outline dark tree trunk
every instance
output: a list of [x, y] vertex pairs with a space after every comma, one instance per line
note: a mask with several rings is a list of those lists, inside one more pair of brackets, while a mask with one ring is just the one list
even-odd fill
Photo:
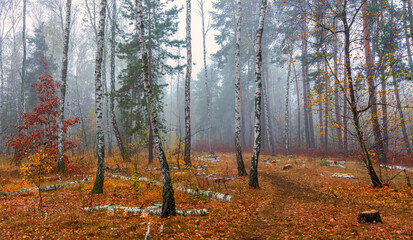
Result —
[[372, 119], [374, 136], [376, 149], [380, 162], [384, 164], [387, 163], [387, 156], [385, 150], [383, 146], [383, 142], [379, 123], [378, 119], [377, 100], [374, 81], [374, 61], [370, 45], [370, 25], [369, 27], [370, 21], [367, 15], [367, 7], [366, 2], [363, 7], [363, 39], [367, 69], [367, 73], [366, 73], [369, 92], [369, 103], [371, 106], [371, 117]]
[[115, 101], [114, 96], [116, 91], [115, 87], [116, 73], [115, 57], [116, 51], [116, 38], [117, 16], [117, 9], [116, 0], [112, 0], [112, 14], [111, 37], [111, 79], [110, 110], [112, 125], [115, 136], [122, 158], [125, 162], [129, 160], [129, 156], [127, 151], [125, 148], [123, 140], [120, 133], [116, 118], [115, 111]]
[[371, 184], [373, 188], [382, 186], [381, 181], [375, 171], [371, 161], [369, 152], [366, 146], [362, 130], [360, 124], [359, 120], [360, 116], [360, 112], [357, 108], [356, 96], [354, 86], [352, 75], [350, 57], [350, 28], [347, 22], [347, 14], [346, 10], [347, 2], [346, 0], [343, 8], [344, 10], [341, 19], [343, 23], [344, 27], [345, 43], [344, 41], [345, 65], [347, 77], [347, 83], [349, 90], [350, 95], [349, 102], [352, 115], [353, 122], [356, 132], [357, 139], [360, 145], [361, 150], [364, 162], [366, 165], [368, 171]]

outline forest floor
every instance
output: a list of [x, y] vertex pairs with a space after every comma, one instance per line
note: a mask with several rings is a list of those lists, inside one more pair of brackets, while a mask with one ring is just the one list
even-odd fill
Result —
[[[389, 186], [378, 189], [372, 189], [369, 184], [366, 172], [360, 164], [347, 162], [344, 167], [320, 166], [321, 158], [294, 156], [289, 158], [282, 156], [273, 157], [261, 155], [259, 166], [259, 179], [260, 189], [249, 189], [248, 184], [248, 177], [237, 177], [235, 154], [217, 154], [220, 158], [219, 162], [195, 160], [204, 154], [195, 154], [194, 165], [208, 165], [206, 170], [191, 169], [183, 170], [172, 170], [172, 177], [174, 184], [179, 183], [187, 188], [207, 190], [233, 195], [233, 202], [227, 202], [175, 191], [176, 207], [181, 210], [208, 209], [208, 215], [164, 218], [147, 214], [130, 214], [125, 211], [84, 211], [84, 208], [109, 204], [120, 206], [147, 207], [161, 202], [161, 187], [153, 184], [142, 182], [137, 183], [109, 177], [105, 178], [104, 194], [88, 195], [93, 185], [93, 168], [82, 167], [83, 173], [92, 177], [91, 181], [43, 193], [44, 210], [38, 210], [39, 197], [37, 192], [32, 192], [0, 198], [0, 239], [144, 239], [150, 221], [149, 239], [413, 239], [413, 189], [406, 187], [404, 173], [398, 175]], [[17, 167], [0, 166], [0, 191], [9, 191], [31, 187], [22, 183]], [[149, 167], [143, 163], [136, 166], [122, 162], [117, 157], [108, 159], [107, 166], [128, 168], [119, 172], [126, 177], [137, 167], [137, 176], [160, 181], [160, 171], [143, 169]], [[371, 224], [359, 224], [356, 217], [360, 211], [375, 209], [380, 211], [383, 223]], [[224, 184], [206, 179], [204, 176], [215, 172], [214, 177], [236, 178]], [[331, 176], [335, 173], [351, 174], [356, 178], [336, 178]], [[61, 182], [77, 179], [72, 176], [66, 176]], [[58, 182], [56, 175], [51, 175], [50, 183]], [[292, 169], [281, 170], [285, 164], [292, 164]], [[246, 154], [245, 161], [248, 167], [250, 155]], [[382, 175], [390, 174], [383, 169]], [[202, 172], [206, 173], [202, 176], [196, 175]], [[152, 168], [158, 165], [153, 163]]]

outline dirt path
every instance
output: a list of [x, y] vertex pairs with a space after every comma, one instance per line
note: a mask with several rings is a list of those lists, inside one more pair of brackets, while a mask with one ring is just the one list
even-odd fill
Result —
[[[358, 224], [356, 218], [358, 212], [370, 207], [362, 204], [356, 201], [348, 201], [341, 199], [333, 193], [329, 194], [317, 191], [307, 184], [288, 179], [288, 174], [284, 173], [268, 171], [263, 171], [261, 174], [261, 190], [268, 194], [267, 199], [254, 204], [254, 210], [256, 215], [246, 224], [243, 234], [239, 239], [279, 239], [283, 238], [302, 239], [335, 239], [339, 238], [352, 239], [363, 239], [367, 236], [375, 236], [372, 238], [386, 238], [387, 234], [396, 235], [398, 239], [413, 239], [413, 231], [410, 227], [412, 222], [403, 218], [399, 218], [397, 212], [393, 213], [385, 211], [384, 224], [372, 224], [362, 225]], [[405, 226], [406, 222], [410, 223], [409, 225]]]

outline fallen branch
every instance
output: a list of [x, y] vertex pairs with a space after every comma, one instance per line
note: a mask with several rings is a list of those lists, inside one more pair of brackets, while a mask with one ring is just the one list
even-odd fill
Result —
[[337, 163], [331, 163], [330, 166], [333, 167], [337, 167], [346, 168], [344, 165]]
[[220, 160], [220, 158], [214, 155], [206, 155], [208, 156], [203, 156], [199, 158], [200, 160], [204, 161], [219, 162]]
[[212, 198], [218, 200], [230, 202], [234, 201], [233, 200], [233, 196], [221, 193], [211, 191], [207, 190], [206, 191], [197, 189], [198, 190], [195, 190], [183, 187], [184, 186], [178, 186], [174, 188], [178, 190], [193, 195], [198, 195], [207, 197]]
[[[84, 179], [76, 181], [68, 182], [64, 183], [56, 184], [45, 186], [40, 188], [40, 191], [44, 192], [45, 191], [50, 191], [59, 189], [64, 187], [81, 183], [87, 182], [91, 179], [87, 178], [84, 178]], [[0, 191], [0, 196], [5, 197], [5, 196], [9, 196], [18, 195], [35, 191], [38, 191], [38, 188], [28, 188], [30, 189], [26, 189], [14, 191]]]
[[[174, 189], [193, 195], [199, 195], [223, 201], [232, 202], [233, 198], [233, 196], [216, 192], [210, 191], [198, 190], [189, 189], [182, 186], [174, 186]], [[116, 174], [106, 174], [106, 176], [123, 180], [128, 181], [133, 181], [133, 179], [132, 178]], [[142, 177], [135, 179], [138, 181], [143, 182], [147, 182], [160, 186], [162, 185], [162, 183], [157, 181], [150, 181], [148, 178]]]
[[[179, 167], [170, 167], [170, 170], [185, 169], [196, 169], [202, 171], [200, 170], [204, 170], [208, 167], [205, 165], [200, 165], [198, 166], [192, 166], [177, 168]], [[163, 170], [159, 167], [155, 167], [153, 168], [138, 168], [139, 170], [150, 171], [159, 171]]]
[[331, 176], [333, 177], [344, 178], [354, 178], [356, 177], [352, 175], [344, 174], [335, 173]]
[[147, 240], [149, 236], [150, 230], [150, 222], [148, 222], [147, 228], [147, 232], [146, 232], [144, 240]]
[[[134, 207], [114, 206], [109, 204], [109, 205], [98, 206], [92, 207], [86, 207], [85, 206], [84, 211], [96, 211], [105, 210], [113, 212], [115, 212], [115, 210], [122, 210], [132, 214], [141, 214], [145, 212], [149, 213], [151, 215], [161, 215], [161, 205], [159, 204], [145, 208]], [[177, 210], [177, 215], [184, 216], [203, 216], [208, 214], [208, 211], [205, 209], [202, 209], [198, 210]]]

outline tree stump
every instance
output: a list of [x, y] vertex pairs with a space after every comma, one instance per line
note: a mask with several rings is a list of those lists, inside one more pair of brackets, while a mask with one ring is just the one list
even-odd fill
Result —
[[364, 223], [376, 223], [378, 222], [383, 223], [381, 219], [379, 211], [375, 210], [370, 210], [368, 211], [360, 212], [358, 215], [357, 219], [359, 223], [363, 224]]
[[292, 165], [290, 164], [286, 164], [288, 165], [283, 166], [282, 170], [287, 170], [292, 168]]

